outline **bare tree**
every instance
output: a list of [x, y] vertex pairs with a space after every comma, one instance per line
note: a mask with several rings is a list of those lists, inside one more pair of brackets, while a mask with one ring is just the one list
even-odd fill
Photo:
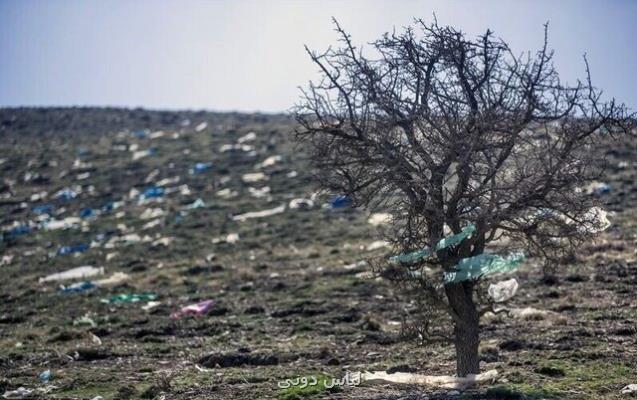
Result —
[[[600, 156], [596, 152], [598, 142], [607, 136], [633, 129], [634, 118], [621, 103], [601, 101], [601, 92], [592, 87], [585, 59], [587, 78], [570, 86], [561, 82], [552, 64], [553, 53], [547, 49], [546, 30], [543, 48], [535, 54], [514, 55], [505, 41], [495, 38], [491, 30], [473, 40], [454, 28], [416, 20], [413, 26], [399, 33], [389, 33], [371, 44], [371, 57], [353, 44], [350, 37], [334, 20], [341, 44], [320, 54], [305, 48], [322, 75], [319, 81], [302, 90], [302, 100], [294, 111], [300, 126], [296, 136], [311, 149], [311, 158], [324, 188], [349, 195], [356, 206], [388, 210], [392, 216], [392, 231], [387, 235], [396, 252], [409, 252], [427, 247], [434, 250], [430, 256], [389, 266], [389, 278], [409, 285], [431, 317], [443, 312], [452, 323], [459, 377], [479, 372], [479, 319], [492, 303], [480, 296], [481, 275], [457, 281], [444, 279], [445, 273], [453, 273], [461, 260], [480, 255], [495, 242], [546, 259], [556, 258], [600, 230], [603, 223], [593, 198], [580, 190], [599, 175]], [[436, 248], [436, 244], [448, 234], [459, 234], [470, 224], [476, 228], [468, 238], [450, 247]], [[436, 334], [429, 323], [422, 322], [423, 333]]]

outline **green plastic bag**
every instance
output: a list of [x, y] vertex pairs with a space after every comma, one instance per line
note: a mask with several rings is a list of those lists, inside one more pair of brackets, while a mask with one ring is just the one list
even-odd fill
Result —
[[112, 296], [107, 299], [101, 299], [101, 302], [109, 304], [118, 303], [132, 303], [142, 301], [150, 301], [155, 300], [157, 296], [152, 293], [132, 293], [128, 294], [121, 294]]
[[[475, 230], [475, 225], [470, 224], [464, 227], [460, 233], [449, 236], [440, 240], [435, 247], [436, 251], [438, 251], [457, 244], [470, 236]], [[395, 263], [413, 263], [421, 259], [429, 257], [432, 253], [428, 246], [423, 249], [405, 254], [401, 254], [390, 258], [390, 262]]]
[[455, 245], [459, 243], [470, 236], [475, 230], [475, 225], [470, 224], [464, 227], [460, 233], [452, 235], [442, 239], [437, 243], [436, 248], [437, 251]]
[[424, 249], [405, 254], [401, 254], [397, 256], [390, 257], [390, 262], [395, 263], [413, 263], [421, 259], [426, 258], [430, 255], [431, 252], [428, 247], [424, 248]]
[[498, 255], [486, 253], [460, 260], [456, 266], [454, 272], [445, 272], [444, 277], [445, 283], [459, 282], [465, 280], [478, 278], [483, 275], [509, 272], [519, 267], [519, 266], [525, 258], [524, 252], [515, 252], [506, 257], [502, 257]]

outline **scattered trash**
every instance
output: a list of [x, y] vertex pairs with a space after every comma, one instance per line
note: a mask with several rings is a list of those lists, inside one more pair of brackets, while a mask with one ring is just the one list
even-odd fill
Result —
[[190, 170], [190, 174], [200, 174], [205, 172], [211, 168], [212, 164], [210, 163], [202, 163], [200, 162], [195, 164], [193, 168]]
[[160, 305], [162, 303], [158, 301], [148, 301], [147, 304], [141, 307], [143, 310], [148, 311]]
[[144, 211], [140, 216], [139, 218], [143, 220], [152, 219], [160, 217], [164, 215], [166, 213], [160, 208], [148, 208], [144, 210]]
[[368, 223], [375, 226], [383, 225], [389, 223], [391, 219], [391, 214], [387, 213], [372, 213], [368, 219]]
[[69, 188], [65, 188], [57, 192], [54, 196], [56, 198], [62, 200], [69, 201], [77, 197], [77, 193]]
[[48, 196], [48, 192], [44, 191], [40, 191], [42, 192], [32, 194], [30, 198], [31, 203], [32, 202], [36, 202], [44, 199]]
[[139, 197], [139, 203], [143, 203], [145, 200], [159, 198], [163, 197], [165, 192], [164, 188], [158, 187], [150, 187], [142, 193]]
[[64, 230], [68, 229], [77, 228], [82, 222], [80, 218], [76, 217], [68, 217], [62, 220], [51, 220], [47, 221], [43, 224], [43, 228], [48, 231], [57, 230]]
[[160, 305], [162, 303], [159, 301], [149, 301], [149, 302], [142, 306], [142, 310], [147, 311], [149, 311], [156, 307]]
[[142, 226], [141, 230], [146, 230], [151, 229], [161, 224], [161, 219], [156, 219], [149, 222]]
[[184, 208], [189, 209], [197, 209], [205, 207], [206, 205], [204, 201], [202, 199], [198, 198], [193, 203], [189, 204]]
[[437, 251], [443, 249], [453, 246], [459, 243], [469, 237], [474, 232], [476, 228], [472, 223], [462, 229], [460, 233], [452, 235], [442, 239], [437, 243], [436, 248]]
[[91, 175], [90, 172], [84, 172], [86, 173], [81, 173], [76, 176], [76, 180], [84, 180], [88, 179]]
[[86, 252], [90, 247], [89, 245], [85, 244], [76, 244], [76, 245], [60, 247], [57, 252], [57, 255], [66, 255]]
[[103, 206], [102, 209], [103, 212], [110, 212], [120, 207], [121, 205], [121, 203], [117, 202], [109, 202]]
[[168, 194], [178, 192], [183, 196], [189, 196], [191, 193], [189, 188], [187, 184], [185, 184], [180, 186], [167, 188], [165, 190], [165, 194]]
[[174, 240], [174, 238], [170, 237], [163, 237], [165, 238], [160, 238], [152, 242], [151, 245], [153, 247], [163, 246], [166, 247], [170, 246]]
[[152, 140], [160, 138], [166, 135], [164, 131], [156, 131], [151, 133], [150, 133], [148, 137]]
[[14, 227], [2, 234], [2, 237], [14, 238], [20, 236], [27, 234], [31, 231], [31, 228], [27, 225], [21, 225]]
[[465, 280], [478, 278], [483, 275], [501, 273], [507, 272], [517, 268], [525, 258], [524, 253], [520, 252], [515, 252], [505, 258], [497, 255], [486, 253], [463, 259], [455, 266], [455, 272], [445, 272], [444, 279], [446, 283], [455, 282], [459, 282]]
[[253, 183], [269, 179], [267, 175], [261, 172], [256, 172], [254, 173], [249, 173], [245, 174], [242, 176], [242, 180], [246, 183]]
[[344, 265], [343, 268], [344, 269], [349, 271], [361, 269], [367, 267], [368, 265], [367, 261], [363, 260], [362, 260], [355, 263]]
[[637, 393], [637, 384], [629, 384], [621, 389], [621, 394], [628, 394]]
[[132, 136], [137, 138], [142, 139], [147, 137], [148, 133], [146, 130], [138, 130], [131, 132], [131, 134]]
[[218, 191], [217, 191], [216, 195], [222, 198], [229, 199], [237, 196], [238, 194], [239, 193], [228, 188], [226, 188]]
[[114, 237], [109, 240], [104, 246], [105, 249], [113, 248], [117, 246], [125, 246], [137, 243], [144, 241], [152, 241], [152, 238], [145, 236], [143, 239], [140, 235], [135, 233], [130, 234], [125, 235], [118, 237]]
[[48, 383], [51, 378], [51, 372], [50, 370], [46, 370], [42, 372], [41, 372], [38, 377], [42, 383]]
[[224, 237], [221, 237], [213, 238], [212, 241], [213, 244], [224, 243], [233, 244], [237, 243], [240, 239], [239, 234], [237, 233], [231, 233]]
[[250, 132], [245, 135], [241, 137], [237, 140], [237, 143], [241, 144], [252, 141], [256, 140], [257, 136], [255, 132]]
[[80, 218], [88, 218], [96, 215], [96, 211], [90, 208], [83, 208], [80, 212], [79, 214]]
[[262, 162], [256, 165], [255, 168], [258, 169], [269, 167], [274, 165], [282, 161], [284, 159], [279, 155], [275, 155], [267, 157], [263, 162]]
[[254, 150], [252, 146], [243, 144], [225, 144], [220, 147], [219, 151], [222, 153], [231, 152], [250, 152]]
[[300, 198], [297, 198], [290, 200], [288, 208], [295, 210], [299, 209], [302, 210], [306, 210], [310, 209], [314, 207], [314, 202], [310, 199]]
[[[122, 272], [114, 272], [110, 277], [103, 279], [94, 281], [93, 283], [97, 286], [113, 286], [123, 282], [129, 279], [131, 277], [127, 274]], [[107, 259], [108, 261], [108, 256]]]
[[[469, 224], [462, 229], [460, 233], [449, 236], [440, 240], [436, 245], [435, 250], [438, 251], [457, 244], [469, 237], [475, 231], [475, 227], [473, 224]], [[423, 249], [409, 253], [391, 257], [389, 262], [396, 263], [400, 262], [405, 263], [412, 263], [424, 258], [429, 257], [432, 253], [428, 247], [423, 248]]]
[[162, 187], [170, 185], [174, 185], [180, 182], [181, 178], [180, 176], [174, 176], [176, 177], [169, 178], [165, 178], [157, 182], [156, 185], [158, 187]]
[[262, 210], [263, 211], [250, 212], [234, 216], [232, 218], [233, 221], [244, 221], [249, 219], [266, 217], [285, 212], [285, 205], [281, 205], [272, 209]]
[[170, 316], [171, 319], [178, 319], [185, 316], [201, 316], [207, 314], [210, 310], [214, 304], [214, 300], [205, 300], [197, 303], [182, 307], [180, 310], [173, 313]]
[[341, 209], [349, 207], [352, 203], [351, 199], [348, 196], [344, 195], [340, 195], [331, 199], [328, 203], [329, 208], [334, 209]]
[[265, 187], [259, 189], [250, 187], [248, 190], [251, 195], [256, 198], [262, 198], [268, 196], [270, 192], [270, 188], [269, 186], [265, 186]]
[[8, 399], [21, 399], [29, 397], [32, 394], [33, 390], [22, 387], [19, 387], [18, 389], [10, 391], [6, 391], [3, 395], [3, 398]]
[[104, 267], [97, 268], [90, 266], [81, 266], [79, 267], [73, 268], [63, 272], [55, 273], [39, 279], [40, 283], [44, 282], [57, 281], [88, 278], [94, 276], [99, 275], [104, 273]]
[[76, 326], [89, 326], [94, 329], [97, 325], [94, 320], [86, 315], [81, 317], [77, 318], [73, 321], [73, 325]]
[[62, 288], [63, 293], [78, 293], [87, 291], [96, 287], [96, 286], [93, 282], [89, 281], [82, 281], [84, 282], [79, 282]]
[[528, 307], [524, 308], [518, 308], [509, 310], [509, 314], [514, 318], [526, 320], [530, 320], [543, 319], [551, 313], [549, 311], [537, 309], [532, 307]]
[[195, 129], [196, 132], [200, 132], [204, 131], [207, 127], [208, 126], [207, 122], [202, 122], [196, 126]]
[[37, 215], [43, 215], [47, 214], [49, 215], [53, 214], [54, 208], [52, 204], [45, 204], [34, 207], [32, 210]]
[[587, 211], [581, 219], [585, 222], [578, 227], [581, 232], [592, 233], [592, 234], [597, 233], [604, 231], [610, 227], [611, 223], [608, 218], [608, 214], [605, 210], [600, 207], [593, 207]]
[[490, 370], [480, 374], [474, 375], [469, 375], [465, 377], [449, 376], [437, 376], [423, 375], [404, 372], [395, 372], [389, 375], [386, 371], [368, 372], [360, 372], [360, 381], [368, 383], [391, 383], [417, 385], [421, 385], [457, 389], [464, 389], [478, 383], [489, 382], [493, 381], [497, 378], [498, 374], [497, 370]]
[[594, 195], [599, 196], [610, 193], [611, 189], [610, 185], [604, 182], [599, 182], [595, 181], [593, 182], [592, 182], [584, 189], [585, 193]]
[[150, 301], [155, 300], [157, 296], [153, 293], [132, 293], [128, 294], [124, 294], [114, 295], [107, 299], [101, 299], [102, 303], [112, 304], [123, 303], [133, 303], [143, 301]]
[[384, 248], [390, 247], [390, 245], [387, 241], [377, 240], [365, 246], [365, 250], [370, 251], [372, 251]]
[[146, 183], [150, 183], [156, 179], [159, 175], [160, 174], [160, 170], [159, 169], [155, 169], [151, 171], [145, 179], [144, 182]]
[[499, 282], [495, 284], [490, 284], [488, 288], [488, 295], [492, 298], [494, 302], [503, 302], [508, 300], [513, 297], [516, 293], [519, 287], [519, 285], [516, 279], [513, 278], [508, 280]]
[[148, 149], [146, 150], [134, 151], [132, 156], [132, 160], [135, 161], [150, 156], [154, 154], [154, 150], [152, 149]]

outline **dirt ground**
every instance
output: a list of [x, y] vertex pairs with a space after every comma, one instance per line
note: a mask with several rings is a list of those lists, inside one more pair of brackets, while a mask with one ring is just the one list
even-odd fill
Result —
[[[507, 307], [540, 310], [523, 316], [500, 314], [481, 320], [481, 370], [499, 370], [495, 381], [465, 391], [382, 384], [282, 391], [278, 381], [312, 375], [340, 379], [347, 371], [409, 371], [432, 375], [455, 373], [454, 348], [448, 343], [417, 344], [400, 335], [400, 310], [405, 308], [404, 298], [382, 278], [373, 277], [359, 261], [388, 252], [388, 248], [368, 249], [379, 237], [365, 210], [332, 210], [322, 207], [328, 197], [314, 197], [314, 207], [292, 209], [289, 202], [296, 198], [310, 199], [316, 190], [302, 150], [292, 143], [293, 122], [285, 116], [105, 109], [0, 109], [0, 215], [3, 233], [0, 293], [0, 395], [24, 387], [24, 398], [101, 399], [377, 399], [627, 399], [620, 389], [637, 381], [637, 225], [636, 140], [620, 138], [599, 151], [609, 157], [610, 166], [604, 178], [611, 190], [602, 195], [613, 225], [594, 242], [582, 247], [568, 264], [555, 266], [557, 280], [543, 279], [540, 260], [531, 259], [514, 274], [522, 286]], [[78, 281], [40, 282], [40, 278], [80, 266], [103, 267], [104, 274], [79, 281], [103, 279], [121, 271], [129, 279], [73, 293], [64, 292], [60, 287]], [[169, 318], [181, 307], [207, 299], [215, 300], [209, 313], [199, 317]], [[127, 293], [153, 293], [157, 302], [107, 303], [100, 300]], [[72, 216], [67, 229], [47, 229], [47, 216], [37, 216], [34, 206], [51, 204], [50, 219], [59, 221]], [[140, 203], [140, 192], [162, 183], [163, 197]], [[276, 215], [240, 220], [233, 218], [244, 213], [279, 208], [286, 208]], [[87, 243], [89, 250], [64, 255], [61, 247]], [[77, 195], [67, 200], [54, 196], [66, 187]], [[98, 215], [78, 218], [85, 208], [99, 210]], [[46, 383], [38, 376], [48, 369], [51, 378]], [[199, 163], [211, 163], [199, 172], [191, 170]], [[109, 210], [109, 202], [118, 202], [120, 207]], [[191, 206], [199, 198], [204, 206]]]

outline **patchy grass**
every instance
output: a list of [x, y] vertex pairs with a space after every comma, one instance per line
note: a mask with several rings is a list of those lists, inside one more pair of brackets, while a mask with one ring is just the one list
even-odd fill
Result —
[[485, 396], [487, 399], [508, 400], [521, 400], [558, 399], [562, 398], [559, 393], [550, 390], [545, 388], [536, 388], [526, 384], [510, 384], [506, 385], [498, 385], [487, 389]]
[[637, 373], [634, 369], [623, 363], [611, 362], [600, 360], [583, 362], [579, 360], [565, 360], [561, 359], [543, 362], [530, 373], [521, 373], [519, 369], [509, 375], [511, 383], [494, 386], [486, 391], [486, 397], [497, 399], [591, 399], [603, 399], [621, 398], [620, 389], [629, 382], [633, 382], [637, 377]]

